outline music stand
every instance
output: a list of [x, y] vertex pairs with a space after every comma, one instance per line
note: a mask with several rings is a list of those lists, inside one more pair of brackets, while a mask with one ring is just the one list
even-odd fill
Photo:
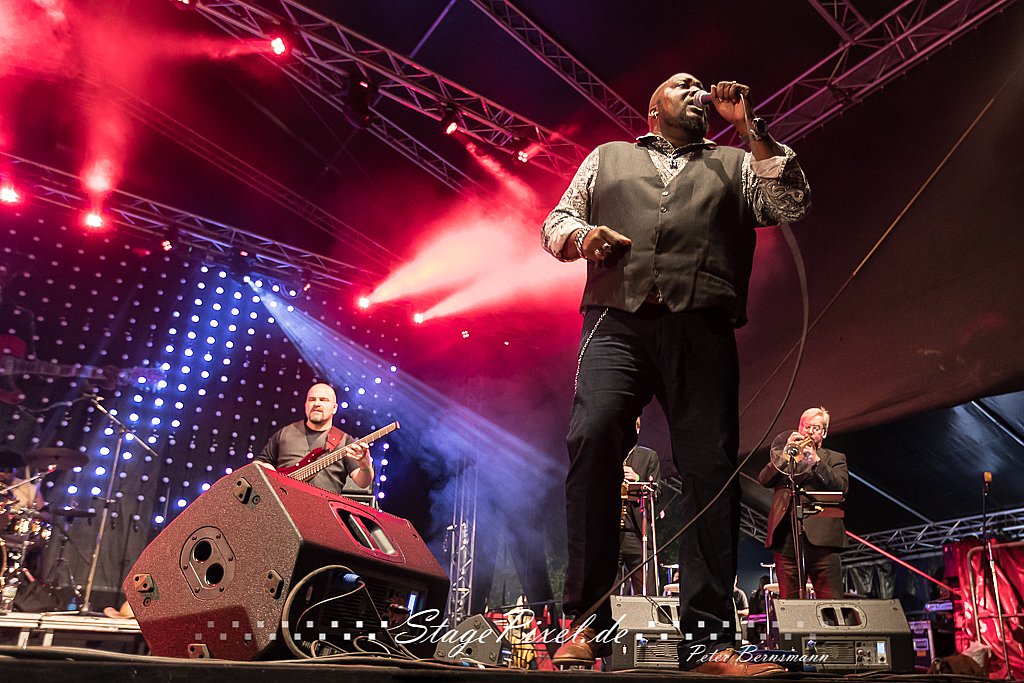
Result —
[[152, 449], [129, 428], [103, 406], [101, 402], [103, 398], [95, 394], [88, 394], [89, 401], [115, 425], [118, 431], [118, 436], [115, 447], [113, 461], [110, 468], [107, 488], [103, 503], [97, 534], [82, 602], [78, 612], [82, 616], [90, 616], [101, 614], [91, 612], [90, 604], [101, 547], [110, 513], [110, 509], [114, 503], [113, 495], [117, 477], [123, 443], [126, 434], [132, 434], [135, 441], [154, 457], [159, 458], [158, 454]]

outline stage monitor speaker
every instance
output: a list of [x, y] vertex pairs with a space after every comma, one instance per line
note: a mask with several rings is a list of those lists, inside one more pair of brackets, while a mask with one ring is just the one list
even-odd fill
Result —
[[613, 646], [613, 653], [608, 663], [610, 670], [615, 671], [640, 668], [678, 669], [678, 646], [682, 639], [676, 626], [679, 620], [678, 613], [679, 599], [674, 597], [632, 596], [611, 596], [612, 616], [625, 633]]
[[[144, 550], [122, 586], [152, 654], [173, 657], [208, 657], [240, 661], [294, 657], [283, 642], [281, 624], [286, 599], [300, 581], [310, 577], [293, 599], [288, 626], [296, 644], [307, 650], [314, 641], [324, 641], [346, 651], [361, 637], [389, 643], [389, 636], [404, 631], [407, 642], [441, 624], [449, 586], [447, 577], [410, 522], [306, 484], [254, 463], [222, 478], [180, 513]], [[434, 643], [423, 643], [416, 653], [431, 656]], [[328, 565], [341, 565], [346, 569], [311, 573]], [[438, 610], [432, 624], [428, 610]]]
[[435, 659], [456, 663], [466, 661], [471, 661], [490, 666], [509, 667], [512, 654], [512, 646], [508, 639], [504, 637], [501, 630], [486, 616], [479, 614], [466, 618], [450, 631], [444, 634], [442, 641], [437, 644], [434, 654]]
[[778, 599], [774, 601], [778, 649], [794, 651], [805, 656], [805, 663], [814, 666], [819, 672], [846, 673], [862, 673], [878, 671], [887, 671], [899, 673], [914, 671], [914, 658], [909, 625], [898, 600], [792, 600]]

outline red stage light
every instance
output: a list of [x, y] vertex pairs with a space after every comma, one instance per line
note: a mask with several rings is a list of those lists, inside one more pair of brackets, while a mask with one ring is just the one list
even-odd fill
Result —
[[83, 217], [83, 222], [86, 227], [97, 229], [103, 227], [105, 222], [102, 215], [95, 211], [90, 211]]
[[21, 196], [17, 191], [12, 184], [8, 182], [4, 182], [3, 184], [0, 184], [0, 203], [11, 205], [21, 203]]
[[415, 313], [413, 317], [413, 322], [417, 324], [422, 324], [424, 321], [424, 315], [421, 313]]
[[174, 245], [169, 239], [164, 239], [161, 244], [161, 247], [164, 252], [168, 252], [172, 250]]
[[371, 303], [369, 298], [364, 296], [365, 297], [358, 297], [357, 304], [360, 309], [368, 309]]
[[517, 159], [521, 162], [526, 164], [529, 160], [529, 154], [525, 151], [519, 151], [517, 154]]
[[451, 135], [459, 130], [459, 126], [457, 116], [457, 112], [454, 107], [448, 106], [444, 108], [444, 109], [441, 121], [442, 128], [445, 135]]
[[468, 330], [464, 330], [460, 333], [463, 339], [467, 339], [471, 336]]
[[289, 52], [289, 47], [284, 38], [279, 36], [271, 39], [270, 43], [272, 52], [279, 56]]

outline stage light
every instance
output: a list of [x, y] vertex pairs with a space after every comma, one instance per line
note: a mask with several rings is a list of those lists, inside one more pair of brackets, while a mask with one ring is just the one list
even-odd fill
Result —
[[165, 231], [164, 238], [161, 243], [161, 247], [164, 252], [169, 252], [177, 245], [179, 238], [179, 230], [177, 225], [168, 226]]
[[103, 216], [99, 212], [91, 211], [84, 215], [83, 221], [84, 225], [89, 228], [98, 229], [103, 227], [105, 223]]
[[471, 336], [468, 330], [464, 330], [460, 333], [463, 339], [467, 339]]
[[529, 152], [530, 143], [529, 141], [519, 137], [514, 137], [511, 141], [510, 146], [516, 154], [517, 160], [522, 163], [527, 163], [530, 157]]
[[453, 106], [448, 105], [443, 108], [442, 115], [440, 120], [443, 131], [445, 135], [451, 135], [459, 130], [458, 117], [458, 112]]
[[288, 52], [290, 48], [284, 38], [280, 36], [276, 36], [271, 39], [270, 44], [272, 52], [276, 55], [280, 56]]
[[413, 317], [413, 322], [416, 324], [422, 324], [424, 321], [424, 315], [421, 313], [415, 313]]
[[377, 85], [365, 79], [349, 82], [342, 109], [342, 112], [348, 122], [354, 127], [361, 130], [368, 128], [375, 118], [369, 107], [370, 100], [376, 95]]
[[18, 204], [21, 200], [21, 196], [10, 181], [5, 181], [0, 186], [0, 203], [11, 205]]
[[360, 309], [368, 309], [371, 303], [368, 297], [363, 296], [358, 298], [357, 304]]
[[301, 279], [302, 283], [301, 290], [303, 293], [308, 292], [311, 288], [313, 283], [312, 282], [311, 277], [308, 271], [303, 270], [301, 274]]

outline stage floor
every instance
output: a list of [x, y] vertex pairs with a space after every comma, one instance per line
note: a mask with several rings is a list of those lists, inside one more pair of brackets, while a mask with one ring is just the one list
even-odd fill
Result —
[[[76, 648], [30, 646], [26, 648], [3, 646], [0, 650], [0, 667], [4, 681], [69, 680], [84, 683], [109, 683], [128, 680], [167, 683], [274, 683], [284, 680], [293, 683], [404, 683], [411, 681], [475, 681], [547, 683], [569, 680], [581, 682], [598, 681], [605, 683], [658, 679], [684, 679], [688, 681], [714, 681], [747, 680], [744, 678], [714, 677], [668, 670], [647, 669], [612, 673], [578, 670], [555, 672], [499, 668], [476, 668], [425, 662], [394, 662], [382, 658], [360, 657], [341, 663], [297, 661], [275, 662], [232, 662], [213, 660], [181, 660], [142, 655], [115, 654]], [[872, 680], [907, 681], [911, 680], [950, 681], [978, 680], [958, 676], [902, 675], [877, 673], [866, 677]], [[782, 681], [846, 678], [864, 680], [865, 674], [843, 677], [827, 674], [785, 673], [771, 678]]]

